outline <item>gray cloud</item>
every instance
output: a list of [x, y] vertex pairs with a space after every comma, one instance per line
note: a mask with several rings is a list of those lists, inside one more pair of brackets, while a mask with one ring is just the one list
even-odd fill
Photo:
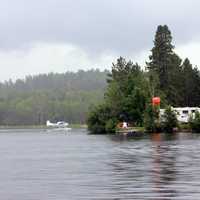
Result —
[[147, 48], [151, 48], [153, 39], [157, 25], [162, 24], [167, 24], [171, 30], [177, 44], [188, 42], [199, 37], [200, 31], [200, 15], [199, 13], [200, 1], [196, 0], [169, 0], [167, 1], [153, 0], [66, 0], [9, 0], [5, 1], [1, 0], [0, 13], [0, 49], [9, 49], [7, 50], [25, 47], [32, 43], [37, 42], [65, 43], [79, 46], [89, 52], [94, 52], [111, 51], [123, 54], [127, 54], [137, 52]]

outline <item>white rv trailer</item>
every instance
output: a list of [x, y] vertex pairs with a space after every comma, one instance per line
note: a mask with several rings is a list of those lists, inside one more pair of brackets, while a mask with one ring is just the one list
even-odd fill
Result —
[[[174, 108], [176, 107], [171, 107], [173, 111], [175, 111], [177, 118], [178, 121], [184, 123], [188, 123], [190, 118], [190, 117], [194, 117], [194, 115], [196, 111], [200, 112], [200, 108], [198, 107], [180, 107]], [[165, 109], [160, 109], [160, 113], [161, 119], [164, 113]]]

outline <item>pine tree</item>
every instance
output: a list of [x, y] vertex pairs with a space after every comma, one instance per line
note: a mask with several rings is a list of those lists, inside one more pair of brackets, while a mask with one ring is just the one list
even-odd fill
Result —
[[148, 64], [148, 69], [151, 70], [155, 71], [159, 76], [160, 88], [163, 89], [168, 83], [168, 75], [167, 70], [168, 72], [168, 66], [170, 65], [171, 57], [172, 52], [173, 54], [173, 50], [174, 46], [170, 43], [172, 42], [172, 38], [170, 30], [169, 30], [167, 25], [161, 26], [160, 24], [158, 27], [155, 35], [154, 46], [151, 51], [152, 53], [153, 54], [149, 57], [150, 61]]
[[196, 68], [193, 69], [192, 65], [189, 60], [187, 57], [182, 64], [184, 80], [183, 82], [184, 88], [183, 95], [184, 93], [184, 106], [199, 106], [200, 104], [200, 77], [198, 69]]
[[155, 95], [156, 95], [163, 92], [164, 93], [166, 97], [166, 101], [170, 104], [174, 106], [180, 105], [181, 104], [183, 100], [182, 96], [183, 90], [181, 85], [182, 81], [182, 73], [181, 62], [182, 62], [179, 56], [173, 52], [174, 47], [172, 44], [172, 38], [171, 33], [167, 25], [161, 26], [162, 25], [158, 26], [155, 36], [154, 45], [154, 46], [151, 51], [153, 53], [149, 56], [150, 62], [146, 64], [150, 74], [155, 73], [158, 78], [158, 83], [156, 87], [153, 89], [157, 90], [155, 91]]
[[175, 112], [172, 110], [170, 106], [168, 106], [165, 110], [163, 118], [164, 118], [164, 121], [162, 123], [162, 127], [164, 131], [168, 133], [172, 133], [173, 132], [173, 128], [176, 128], [178, 125], [178, 123]]
[[185, 78], [184, 81], [184, 102], [185, 106], [189, 106], [192, 105], [192, 101], [193, 85], [193, 72], [192, 65], [187, 57], [184, 61], [182, 67], [183, 65], [183, 73]]

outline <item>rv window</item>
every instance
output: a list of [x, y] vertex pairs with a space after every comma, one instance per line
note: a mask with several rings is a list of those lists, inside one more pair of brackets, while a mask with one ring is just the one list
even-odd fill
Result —
[[188, 114], [188, 110], [183, 110], [183, 114]]

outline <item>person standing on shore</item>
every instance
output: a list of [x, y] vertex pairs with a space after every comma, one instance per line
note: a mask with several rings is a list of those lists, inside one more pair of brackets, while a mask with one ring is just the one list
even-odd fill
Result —
[[124, 129], [128, 128], [128, 126], [127, 122], [124, 121], [122, 127], [122, 128], [126, 128]]

